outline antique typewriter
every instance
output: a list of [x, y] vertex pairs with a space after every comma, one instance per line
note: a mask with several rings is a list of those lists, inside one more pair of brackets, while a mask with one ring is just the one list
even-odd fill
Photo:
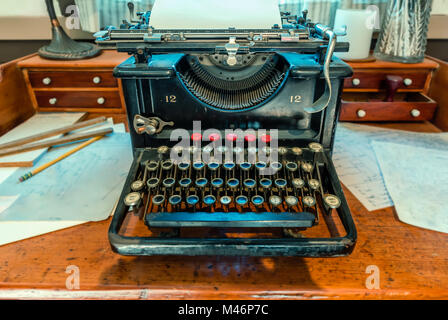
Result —
[[[98, 45], [128, 53], [132, 56], [116, 68], [113, 74], [122, 80], [135, 159], [128, 176], [109, 230], [109, 237], [113, 250], [124, 255], [239, 255], [262, 256], [306, 256], [310, 257], [347, 255], [353, 250], [356, 240], [356, 229], [331, 159], [335, 129], [338, 117], [343, 79], [353, 72], [348, 65], [333, 56], [333, 51], [348, 51], [348, 43], [337, 43], [335, 33], [325, 25], [311, 23], [305, 11], [301, 17], [282, 12], [282, 26], [276, 25], [269, 29], [165, 30], [151, 28], [151, 12], [139, 13], [140, 20], [134, 23], [126, 22], [118, 29], [111, 27], [96, 34]], [[140, 232], [130, 232], [134, 225]]]

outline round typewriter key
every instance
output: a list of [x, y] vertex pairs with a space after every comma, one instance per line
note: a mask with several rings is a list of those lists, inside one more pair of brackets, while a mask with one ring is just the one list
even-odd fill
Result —
[[155, 195], [152, 199], [153, 204], [156, 205], [160, 205], [165, 202], [165, 197], [162, 195]]
[[305, 196], [302, 200], [304, 206], [307, 207], [311, 207], [315, 205], [316, 203], [316, 199], [315, 201], [314, 197], [309, 196]]
[[167, 188], [169, 188], [173, 187], [173, 186], [175, 183], [175, 179], [171, 178], [167, 178], [163, 180], [163, 186]]
[[208, 168], [212, 171], [216, 171], [219, 167], [220, 166], [219, 163], [215, 162], [211, 162], [208, 164]]
[[182, 199], [180, 195], [174, 195], [169, 198], [169, 203], [173, 206], [174, 206], [178, 205], [181, 201]]
[[176, 146], [171, 149], [175, 152], [174, 153], [178, 154], [183, 153], [181, 152], [185, 149], [181, 146]]
[[144, 182], [140, 180], [136, 180], [138, 181], [134, 181], [131, 185], [131, 190], [134, 191], [141, 191], [144, 187]]
[[224, 182], [222, 178], [216, 178], [211, 181], [212, 186], [216, 188], [221, 188], [223, 186]]
[[211, 153], [213, 151], [213, 147], [211, 146], [204, 146], [202, 149], [203, 153]]
[[324, 151], [323, 150], [323, 146], [321, 144], [314, 142], [313, 142], [308, 145], [308, 146], [310, 150], [316, 153]]
[[289, 207], [293, 207], [297, 205], [298, 203], [298, 201], [297, 197], [293, 196], [287, 196], [285, 199], [285, 201], [288, 206]]
[[205, 196], [203, 200], [204, 204], [208, 205], [209, 206], [213, 205], [216, 201], [216, 200], [215, 196], [211, 195], [206, 195], [208, 196]]
[[163, 162], [162, 165], [162, 169], [165, 170], [170, 170], [173, 166], [174, 164], [172, 160], [167, 160]]
[[278, 147], [278, 153], [282, 156], [286, 155], [288, 153], [288, 149], [284, 147], [280, 147], [279, 149]]
[[303, 186], [304, 188], [305, 182], [303, 179], [299, 178], [294, 178], [292, 181], [293, 186], [298, 189], [302, 188]]
[[249, 154], [256, 154], [258, 152], [258, 148], [254, 147], [249, 147], [247, 150]]
[[233, 153], [237, 155], [242, 153], [243, 151], [244, 153], [244, 149], [240, 147], [234, 147], [233, 149]]
[[274, 195], [269, 198], [269, 202], [273, 207], [277, 207], [281, 205], [282, 201], [281, 197]]
[[184, 188], [188, 188], [191, 185], [192, 181], [190, 178], [184, 178], [179, 181], [179, 185]]
[[199, 200], [198, 196], [194, 195], [191, 195], [186, 198], [186, 201], [189, 206], [190, 205], [194, 206], [195, 205], [199, 202]]
[[188, 170], [190, 166], [191, 165], [187, 162], [180, 162], [178, 165], [179, 170], [184, 171]]
[[193, 164], [193, 168], [196, 170], [200, 170], [204, 168], [205, 164], [202, 162], [194, 162]]
[[219, 146], [215, 149], [220, 153], [226, 153], [227, 149], [227, 147], [223, 146]]
[[232, 200], [231, 197], [227, 196], [224, 196], [220, 198], [220, 203], [223, 205], [228, 205], [230, 204]]
[[227, 181], [227, 185], [231, 188], [235, 188], [239, 186], [239, 180], [234, 178], [232, 178]]
[[308, 185], [309, 185], [311, 189], [315, 190], [319, 189], [320, 185], [319, 181], [315, 179], [311, 179], [308, 181]]
[[133, 207], [139, 204], [141, 197], [140, 193], [136, 192], [131, 192], [133, 193], [130, 193], [125, 197], [124, 202], [126, 206]]
[[255, 164], [255, 166], [258, 170], [262, 170], [266, 168], [267, 166], [267, 164], [265, 162], [259, 161]]
[[227, 141], [231, 141], [232, 142], [237, 140], [238, 136], [235, 134], [231, 133], [226, 135], [226, 139]]
[[339, 208], [341, 204], [341, 200], [336, 196], [331, 194], [327, 194], [323, 197], [325, 204], [327, 204], [330, 208], [335, 209]]
[[295, 172], [298, 168], [297, 164], [294, 162], [288, 162], [286, 165], [286, 169], [291, 172]]
[[266, 147], [266, 146], [262, 148], [262, 150], [265, 155], [269, 155], [271, 153], [271, 149], [270, 147]]
[[205, 178], [200, 178], [195, 181], [196, 186], [201, 188], [206, 186], [208, 182], [209, 181]]
[[272, 139], [270, 135], [264, 134], [266, 135], [261, 135], [261, 141], [265, 143], [267, 143], [271, 142]]
[[242, 206], [246, 205], [248, 202], [248, 198], [246, 196], [242, 195], [241, 195], [237, 197], [236, 198], [235, 200], [237, 205]]
[[146, 166], [148, 171], [152, 172], [157, 170], [159, 166], [159, 163], [155, 161], [150, 161]]
[[202, 134], [200, 133], [193, 133], [191, 136], [191, 140], [194, 141], [202, 141]]
[[236, 165], [232, 162], [227, 162], [223, 164], [224, 169], [228, 170], [232, 170], [235, 166]]
[[277, 187], [281, 189], [285, 188], [287, 185], [287, 181], [285, 179], [279, 178], [281, 179], [276, 179], [275, 182], [274, 182]]
[[313, 170], [313, 165], [307, 162], [303, 162], [301, 166], [302, 169], [306, 172], [311, 173]]
[[249, 134], [244, 137], [244, 138], [246, 142], [252, 142], [256, 141], [256, 135], [250, 134]]
[[157, 187], [159, 184], [159, 179], [157, 178], [151, 178], [147, 181], [147, 185], [149, 189]]
[[243, 183], [244, 185], [244, 186], [250, 189], [254, 188], [256, 185], [256, 181], [253, 179], [246, 179], [246, 181], [245, 179]]
[[266, 178], [262, 178], [259, 182], [262, 187], [266, 189], [270, 188], [272, 185], [272, 181], [270, 179]]
[[256, 195], [252, 197], [251, 201], [255, 206], [259, 206], [263, 204], [264, 203], [264, 199], [263, 197], [259, 195]]
[[282, 164], [278, 162], [272, 162], [270, 165], [270, 166], [273, 170], [277, 171], [282, 169]]
[[200, 148], [196, 146], [193, 146], [189, 147], [189, 150], [190, 154], [194, 154], [199, 153], [201, 152], [201, 148]]
[[157, 149], [157, 153], [160, 154], [164, 154], [168, 153], [169, 149], [167, 146], [161, 146]]
[[244, 171], [246, 171], [250, 170], [250, 169], [252, 166], [252, 164], [248, 162], [244, 162], [240, 164], [240, 168]]
[[299, 156], [303, 154], [303, 150], [301, 148], [297, 147], [293, 147], [292, 149], [292, 153], [297, 156]]
[[217, 133], [213, 133], [208, 136], [210, 142], [211, 141], [217, 141], [221, 139], [221, 136]]

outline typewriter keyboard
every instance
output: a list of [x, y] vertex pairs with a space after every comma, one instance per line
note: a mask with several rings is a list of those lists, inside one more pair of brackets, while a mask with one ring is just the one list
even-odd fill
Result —
[[[341, 203], [340, 199], [329, 191], [325, 157], [322, 146], [312, 142], [307, 148], [292, 147], [294, 148], [279, 147], [277, 161], [269, 162], [258, 161], [250, 162], [224, 162], [180, 161], [176, 162], [170, 159], [170, 150], [167, 146], [154, 149], [147, 149], [142, 153], [137, 174], [124, 201], [130, 211], [144, 208], [145, 223], [150, 227], [310, 227], [317, 223], [319, 218], [318, 211], [319, 207], [328, 212], [339, 207]], [[246, 156], [249, 150], [241, 150]], [[265, 174], [270, 167], [270, 174]]]

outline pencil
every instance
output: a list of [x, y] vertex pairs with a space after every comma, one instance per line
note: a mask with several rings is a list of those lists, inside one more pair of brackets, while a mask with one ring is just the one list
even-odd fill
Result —
[[57, 158], [57, 159], [53, 160], [46, 164], [26, 174], [19, 178], [19, 181], [22, 182], [27, 180], [51, 166], [60, 161], [91, 144], [99, 140], [105, 136], [98, 136], [87, 141], [75, 148]]

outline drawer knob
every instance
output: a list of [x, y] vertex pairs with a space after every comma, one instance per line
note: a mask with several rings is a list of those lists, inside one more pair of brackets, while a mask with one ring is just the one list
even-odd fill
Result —
[[51, 105], [55, 105], [57, 102], [57, 98], [51, 98], [50, 97], [49, 102]]
[[411, 112], [411, 116], [415, 118], [419, 117], [421, 114], [421, 112], [417, 109], [412, 109]]
[[93, 83], [96, 84], [100, 84], [101, 82], [101, 77], [97, 76], [93, 78]]
[[352, 84], [355, 86], [359, 86], [361, 82], [360, 80], [361, 79], [355, 78], [352, 80]]
[[42, 81], [43, 84], [46, 85], [50, 85], [52, 81], [50, 77], [45, 77]]
[[405, 78], [403, 82], [405, 86], [408, 86], [412, 85], [413, 82], [412, 79], [408, 78]]
[[103, 97], [101, 97], [97, 99], [97, 103], [101, 105], [103, 105], [106, 101], [107, 100]]
[[357, 116], [360, 118], [364, 118], [366, 115], [366, 111], [362, 109], [359, 109], [357, 112]]

